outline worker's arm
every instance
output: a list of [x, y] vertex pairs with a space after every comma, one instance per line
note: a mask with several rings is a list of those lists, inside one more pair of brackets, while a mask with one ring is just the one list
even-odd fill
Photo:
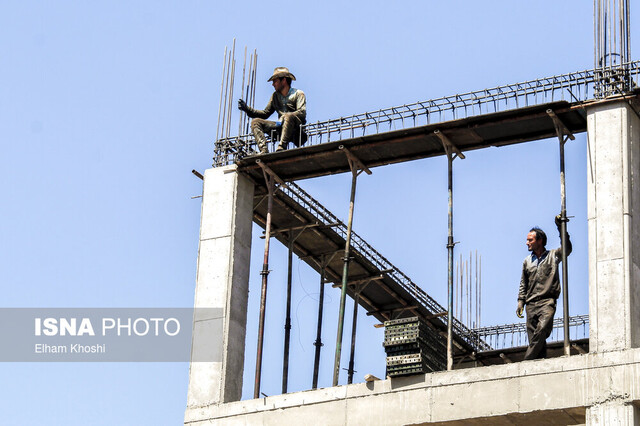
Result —
[[526, 273], [526, 259], [523, 263], [522, 273], [519, 287], [518, 298], [518, 303], [516, 311], [516, 315], [520, 318], [523, 318], [523, 310], [525, 305], [527, 286], [528, 288], [528, 276]]
[[[566, 255], [568, 256], [571, 254], [572, 250], [572, 243], [569, 234], [567, 230], [566, 237], [566, 250]], [[557, 215], [555, 218], [555, 223], [557, 227], [559, 233], [560, 239], [562, 242], [561, 224], [562, 222], [561, 215]], [[561, 249], [557, 251], [558, 260], [562, 260], [562, 251], [563, 247], [561, 247]], [[567, 221], [568, 223], [568, 218]]]
[[254, 118], [258, 118], [267, 119], [272, 115], [275, 110], [274, 100], [275, 92], [274, 92], [269, 101], [266, 107], [262, 110], [258, 110], [248, 106], [241, 98], [238, 102], [238, 108], [246, 113], [249, 117]]

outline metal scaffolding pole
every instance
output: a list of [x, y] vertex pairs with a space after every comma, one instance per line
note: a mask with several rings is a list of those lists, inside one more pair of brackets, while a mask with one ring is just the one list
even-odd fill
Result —
[[263, 173], [268, 192], [267, 201], [267, 214], [265, 228], [265, 245], [263, 267], [260, 273], [262, 281], [259, 322], [257, 351], [254, 390], [254, 398], [257, 399], [260, 395], [261, 373], [264, 335], [264, 329], [266, 306], [267, 287], [269, 270], [268, 266], [269, 258], [269, 246], [271, 234], [271, 219], [275, 186], [276, 181], [282, 185], [284, 182], [279, 179], [268, 166], [264, 165], [259, 159], [255, 162], [263, 169]]
[[360, 290], [356, 289], [354, 292], [354, 299], [353, 318], [352, 325], [351, 348], [350, 357], [348, 371], [348, 384], [353, 384], [354, 367], [355, 349], [356, 343], [356, 339], [357, 319]]
[[291, 301], [292, 279], [292, 268], [293, 246], [294, 239], [290, 231], [288, 246], [288, 263], [287, 284], [286, 307], [286, 316], [284, 330], [285, 330], [284, 345], [283, 366], [282, 389], [282, 394], [287, 393], [288, 379], [289, 355], [291, 324]]
[[324, 254], [321, 258], [320, 288], [318, 306], [318, 311], [317, 332], [316, 341], [314, 342], [315, 350], [314, 364], [312, 384], [312, 389], [317, 389], [320, 356], [321, 348], [323, 345], [321, 339], [322, 328], [323, 312], [324, 296], [325, 274], [325, 269], [329, 261], [325, 261], [325, 257]]
[[350, 257], [350, 249], [356, 186], [358, 175], [363, 171], [370, 175], [371, 171], [345, 147], [342, 145], [338, 148], [343, 150], [348, 160], [352, 175], [350, 202], [345, 247], [343, 260], [344, 262], [341, 289], [341, 293], [336, 344], [336, 349], [334, 363], [333, 386], [337, 386], [339, 377], [340, 367], [340, 363], [345, 311], [346, 295]]
[[262, 282], [260, 308], [257, 352], [254, 391], [254, 398], [259, 398], [260, 392], [262, 358], [264, 334], [264, 329], [266, 305], [266, 301], [268, 277], [269, 271], [268, 267], [269, 257], [269, 249], [271, 226], [271, 217], [273, 202], [274, 184], [274, 180], [265, 173], [265, 180], [267, 181], [268, 197], [268, 202], [266, 223], [265, 230], [265, 247], [264, 252], [263, 267], [260, 273], [262, 277]]
[[288, 379], [289, 355], [291, 323], [291, 305], [292, 283], [292, 268], [293, 246], [296, 240], [310, 225], [305, 225], [299, 230], [298, 234], [294, 236], [294, 230], [298, 228], [293, 228], [289, 230], [288, 253], [288, 263], [287, 286], [286, 306], [285, 335], [284, 344], [283, 367], [282, 392], [283, 394], [287, 393]]
[[465, 157], [449, 139], [449, 138], [437, 129], [433, 132], [440, 138], [446, 153], [448, 161], [448, 238], [447, 242], [448, 258], [448, 297], [447, 320], [447, 370], [453, 370], [453, 311], [453, 279], [454, 249], [455, 245], [453, 237], [453, 173], [452, 168], [453, 160], [458, 157], [464, 159]]
[[560, 232], [562, 251], [562, 280], [563, 312], [564, 354], [569, 357], [570, 354], [569, 317], [568, 277], [567, 252], [567, 223], [569, 220], [566, 213], [566, 196], [565, 173], [565, 157], [564, 146], [569, 139], [573, 140], [576, 139], [551, 109], [546, 111], [553, 121], [559, 141], [560, 161], [561, 206], [560, 220], [561, 224]]

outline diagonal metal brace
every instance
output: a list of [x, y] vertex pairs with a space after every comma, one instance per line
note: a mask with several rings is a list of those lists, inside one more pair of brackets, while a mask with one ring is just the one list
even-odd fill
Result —
[[373, 174], [369, 169], [369, 168], [364, 165], [356, 156], [343, 145], [339, 145], [339, 149], [343, 151], [347, 157], [349, 161], [352, 172], [354, 171], [354, 165], [357, 170], [363, 171], [369, 175]]
[[453, 152], [455, 154], [452, 159], [454, 159], [457, 157], [464, 159], [466, 158], [464, 154], [458, 149], [446, 135], [439, 130], [435, 129], [434, 133], [441, 141], [444, 147], [447, 156], [451, 156]]
[[[569, 139], [572, 140], [575, 140], [575, 137], [569, 129], [555, 113], [552, 109], [547, 109], [546, 112], [550, 117], [553, 121], [555, 127], [556, 133], [560, 142], [565, 143]], [[566, 139], [564, 137], [566, 135], [568, 139]]]
[[256, 162], [263, 170], [264, 172], [268, 174], [275, 179], [275, 181], [281, 185], [285, 186], [286, 185], [284, 181], [274, 172], [272, 171], [273, 170], [259, 159], [257, 159]]

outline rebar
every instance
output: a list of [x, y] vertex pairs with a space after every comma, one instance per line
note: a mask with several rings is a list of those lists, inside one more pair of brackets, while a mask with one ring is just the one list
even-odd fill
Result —
[[[503, 349], [508, 347], [506, 337], [511, 335], [515, 345], [519, 342], [524, 342], [526, 337], [526, 323], [517, 323], [482, 327], [470, 330], [477, 336], [491, 346], [491, 349]], [[588, 333], [589, 315], [581, 315], [569, 317], [569, 324], [570, 330], [574, 330], [576, 339], [589, 337]], [[564, 318], [555, 318], [553, 325], [553, 332], [557, 342], [560, 335], [560, 331], [564, 329]]]
[[216, 132], [216, 139], [219, 139], [220, 121], [223, 102], [223, 93], [225, 77], [226, 68], [227, 54], [227, 48], [225, 45], [225, 49], [223, 62], [222, 77], [220, 95], [220, 99], [218, 113], [218, 120]]
[[[396, 107], [389, 108], [303, 125], [302, 130], [309, 136], [305, 146], [316, 145], [332, 141], [375, 134], [386, 131], [390, 128], [405, 128], [435, 123], [437, 118], [441, 121], [450, 119], [454, 117], [461, 118], [513, 109], [521, 105], [536, 105], [561, 100], [568, 100], [572, 102], [581, 102], [593, 99], [598, 90], [596, 82], [601, 80], [603, 70], [593, 69], [543, 78], [424, 101], [415, 102]], [[248, 146], [255, 144], [252, 134], [247, 134], [216, 140], [214, 150], [214, 167], [231, 164], [244, 156]], [[615, 83], [610, 88], [615, 94], [624, 94], [634, 89], [634, 83], [640, 75], [640, 61], [620, 63], [619, 67], [624, 70], [624, 80], [615, 80], [617, 74], [608, 74], [608, 79]]]
[[628, 65], [630, 60], [630, 0], [594, 0], [594, 66], [596, 75], [595, 96], [599, 98], [603, 98], [633, 89]]

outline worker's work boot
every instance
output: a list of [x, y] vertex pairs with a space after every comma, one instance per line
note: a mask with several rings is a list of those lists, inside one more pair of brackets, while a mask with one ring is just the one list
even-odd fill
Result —
[[283, 151], [287, 149], [289, 143], [287, 142], [281, 141], [278, 145], [275, 151], [275, 152], [279, 152]]
[[264, 154], [268, 153], [267, 145], [267, 141], [264, 135], [264, 125], [266, 122], [266, 120], [256, 118], [252, 120], [251, 125], [251, 129], [255, 140], [259, 150], [259, 154]]
[[264, 154], [268, 153], [267, 144], [267, 143], [266, 139], [262, 133], [263, 132], [261, 132], [254, 135], [259, 151], [260, 154]]

